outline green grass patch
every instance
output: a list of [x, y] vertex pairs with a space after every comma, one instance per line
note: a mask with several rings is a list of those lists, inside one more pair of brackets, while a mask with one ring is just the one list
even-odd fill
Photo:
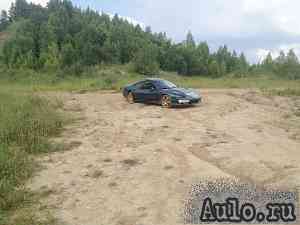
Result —
[[174, 73], [163, 73], [158, 77], [172, 81], [180, 86], [194, 88], [255, 88], [259, 89], [268, 88], [290, 88], [294, 89], [300, 87], [300, 80], [277, 79], [279, 78], [270, 75], [268, 76], [250, 76], [238, 78], [229, 76], [225, 76], [220, 78], [213, 78], [202, 76], [180, 76]]
[[64, 117], [58, 112], [58, 108], [62, 105], [58, 102], [49, 100], [32, 94], [22, 94], [18, 91], [14, 92], [1, 89], [0, 92], [0, 224], [14, 224], [18, 225], [41, 224], [39, 223], [24, 223], [27, 221], [33, 221], [34, 215], [22, 219], [20, 214], [14, 214], [29, 203], [32, 197], [24, 187], [25, 181], [33, 175], [35, 163], [33, 159], [32, 154], [44, 153], [53, 150], [48, 138], [58, 134], [62, 127], [64, 122]]
[[[0, 69], [0, 87], [7, 90], [11, 89], [23, 92], [26, 91], [73, 91], [86, 90], [90, 91], [101, 90], [119, 90], [126, 85], [145, 78], [145, 76], [132, 72], [131, 66], [113, 65], [104, 65], [85, 69], [81, 75], [76, 75], [69, 70], [67, 71], [35, 71], [26, 69], [22, 70], [14, 70]], [[181, 87], [196, 88], [246, 88], [269, 89], [275, 89], [279, 88], [284, 89], [299, 89], [300, 85], [300, 80], [296, 80], [280, 79], [277, 77], [269, 75], [252, 76], [238, 78], [227, 76], [220, 78], [213, 78], [202, 76], [181, 76], [171, 72], [162, 72], [158, 75], [154, 75], [157, 77], [169, 80]]]
[[289, 97], [294, 96], [300, 96], [300, 86], [296, 87], [298, 88], [285, 88], [271, 89], [267, 89], [263, 90], [264, 93], [268, 95], [281, 96], [285, 96]]

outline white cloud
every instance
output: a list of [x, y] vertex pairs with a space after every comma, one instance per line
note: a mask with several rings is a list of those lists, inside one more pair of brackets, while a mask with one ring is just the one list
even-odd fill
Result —
[[262, 62], [266, 57], [270, 51], [265, 49], [257, 49], [256, 51], [256, 55], [258, 59], [259, 62]]
[[245, 16], [257, 16], [263, 19], [263, 21], [267, 21], [269, 26], [287, 33], [295, 34], [300, 35], [300, 27], [298, 22], [300, 18], [299, 14], [300, 2], [299, 0], [243, 0], [243, 11], [245, 12]]
[[258, 49], [256, 50], [256, 54], [259, 61], [260, 62], [262, 62], [266, 57], [270, 52], [273, 59], [274, 59], [278, 57], [280, 53], [280, 51], [283, 51], [286, 55], [292, 48], [293, 50], [299, 59], [300, 59], [300, 43], [292, 43], [294, 44], [281, 45], [276, 48], [272, 49], [262, 49], [264, 48]]
[[[135, 26], [137, 25], [141, 25], [139, 26], [143, 29], [147, 28], [145, 27], [147, 26], [143, 23], [139, 21], [138, 21], [135, 19], [134, 18], [120, 15], [117, 16], [122, 19], [127, 21]], [[105, 15], [106, 14], [111, 18], [109, 19], [113, 19], [114, 15], [115, 14], [107, 13], [105, 11]]]
[[122, 16], [120, 17], [126, 20], [130, 23], [136, 26], [136, 25], [140, 25], [142, 29], [145, 29], [146, 27], [147, 26], [143, 23], [134, 19], [134, 18]]
[[8, 10], [10, 6], [13, 1], [9, 0], [1, 0], [0, 3], [0, 10]]
[[43, 6], [46, 6], [49, 0], [30, 0], [32, 1], [28, 1], [36, 4], [39, 4]]

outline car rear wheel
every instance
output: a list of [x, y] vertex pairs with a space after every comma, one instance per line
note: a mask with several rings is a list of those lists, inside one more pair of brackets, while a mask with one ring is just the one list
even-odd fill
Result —
[[126, 99], [127, 99], [127, 101], [131, 104], [135, 103], [134, 102], [134, 98], [132, 92], [129, 92]]
[[163, 95], [161, 99], [161, 103], [162, 107], [167, 108], [171, 108], [172, 104], [171, 103], [171, 97], [167, 95]]

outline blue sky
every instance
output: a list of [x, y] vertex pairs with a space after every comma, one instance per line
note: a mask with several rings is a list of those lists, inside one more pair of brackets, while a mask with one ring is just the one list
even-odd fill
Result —
[[[126, 17], [135, 23], [138, 22], [145, 25], [150, 25], [153, 31], [163, 31], [175, 41], [182, 41], [185, 37], [188, 30], [191, 30], [194, 36], [197, 41], [207, 41], [211, 48], [214, 49], [220, 45], [226, 44], [231, 49], [235, 49], [239, 52], [244, 51], [250, 61], [254, 62], [264, 58], [269, 51], [275, 58], [281, 49], [286, 52], [292, 47], [298, 56], [300, 56], [300, 28], [299, 24], [300, 18], [300, 0], [190, 0], [95, 0], [73, 0], [73, 3], [78, 6], [91, 8], [113, 14], [117, 13], [121, 16]], [[13, 0], [1, 0], [0, 4], [0, 8], [7, 8]], [[34, 2], [46, 5], [47, 0], [31, 0]]]

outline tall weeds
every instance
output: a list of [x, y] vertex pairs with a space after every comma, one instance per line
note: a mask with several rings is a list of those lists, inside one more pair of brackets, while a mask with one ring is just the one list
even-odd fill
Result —
[[64, 118], [58, 111], [60, 104], [41, 97], [28, 94], [18, 94], [0, 90], [0, 224], [6, 221], [5, 215], [9, 215], [10, 212], [20, 207], [27, 199], [27, 192], [24, 187], [24, 183], [32, 174], [34, 166], [34, 162], [31, 156], [33, 154], [48, 152], [51, 150], [51, 145], [48, 140], [49, 137], [58, 134], [63, 125]]

